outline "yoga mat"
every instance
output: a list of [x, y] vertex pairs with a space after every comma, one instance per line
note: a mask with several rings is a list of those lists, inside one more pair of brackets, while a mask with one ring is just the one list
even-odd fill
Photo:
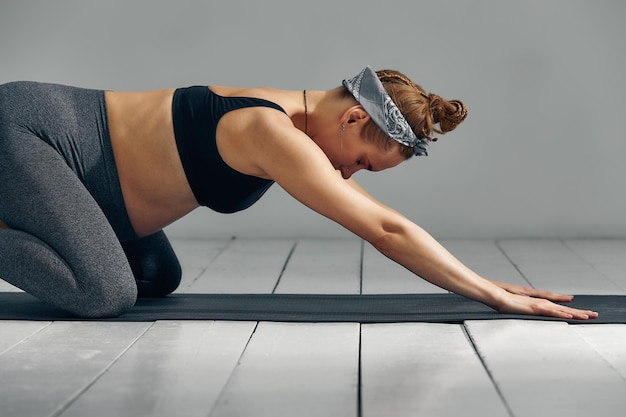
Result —
[[[102, 321], [208, 320], [301, 322], [350, 322], [373, 323], [409, 322], [461, 323], [466, 320], [511, 319], [556, 320], [574, 323], [626, 323], [626, 296], [606, 295], [578, 295], [568, 305], [577, 308], [599, 311], [599, 318], [585, 321], [556, 319], [536, 316], [500, 314], [481, 303], [453, 294], [314, 295], [286, 294], [174, 294], [163, 298], [140, 298], [133, 309], [120, 317], [109, 319], [96, 319]], [[0, 320], [85, 320], [50, 306], [27, 293], [0, 293]]]

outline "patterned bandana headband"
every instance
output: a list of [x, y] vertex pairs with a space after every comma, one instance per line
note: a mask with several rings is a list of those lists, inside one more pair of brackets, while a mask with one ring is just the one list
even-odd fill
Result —
[[427, 156], [428, 142], [428, 138], [419, 137], [414, 133], [409, 124], [386, 91], [382, 83], [373, 69], [367, 66], [356, 76], [347, 80], [343, 80], [343, 84], [365, 110], [375, 123], [383, 132], [396, 141], [413, 149], [416, 156]]

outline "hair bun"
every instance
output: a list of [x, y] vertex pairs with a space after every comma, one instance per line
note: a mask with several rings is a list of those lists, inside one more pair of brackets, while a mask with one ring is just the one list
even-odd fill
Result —
[[459, 100], [446, 100], [436, 94], [427, 92], [420, 85], [413, 82], [405, 75], [395, 70], [384, 69], [375, 71], [390, 97], [399, 109], [415, 133], [419, 136], [433, 142], [437, 140], [432, 134], [444, 134], [453, 130], [467, 118], [468, 110], [464, 103]]
[[460, 123], [464, 121], [468, 113], [467, 107], [459, 100], [452, 100], [448, 101], [441, 99], [441, 105], [438, 110], [437, 119], [442, 133], [448, 132], [454, 130]]

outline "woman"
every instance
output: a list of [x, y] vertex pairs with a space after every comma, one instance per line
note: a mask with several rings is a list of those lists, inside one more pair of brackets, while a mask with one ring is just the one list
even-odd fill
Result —
[[461, 101], [448, 101], [427, 92], [397, 71], [374, 71], [368, 66], [355, 77], [344, 81], [341, 87], [327, 91], [287, 91], [268, 88], [196, 87], [143, 92], [106, 92], [55, 85], [20, 82], [0, 86], [0, 220], [0, 277], [49, 303], [82, 317], [107, 317], [122, 314], [133, 306], [137, 296], [161, 296], [173, 291], [180, 281], [180, 267], [162, 228], [201, 205], [222, 212], [234, 212], [251, 206], [275, 182], [306, 206], [344, 226], [417, 275], [441, 287], [482, 302], [502, 312], [584, 319], [596, 317], [596, 312], [579, 310], [553, 303], [571, 301], [570, 296], [488, 281], [464, 266], [418, 226], [371, 197], [350, 178], [359, 169], [378, 171], [395, 166], [413, 155], [425, 155], [432, 133], [452, 131], [468, 114]]

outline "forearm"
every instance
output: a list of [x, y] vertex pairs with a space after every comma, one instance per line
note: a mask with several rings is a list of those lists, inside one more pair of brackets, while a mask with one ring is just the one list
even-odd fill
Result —
[[440, 287], [461, 295], [480, 301], [497, 309], [500, 304], [505, 292], [502, 288], [483, 278], [459, 261], [429, 234], [421, 228], [407, 220], [402, 226], [386, 233], [371, 243], [383, 254], [411, 271], [422, 278]]

